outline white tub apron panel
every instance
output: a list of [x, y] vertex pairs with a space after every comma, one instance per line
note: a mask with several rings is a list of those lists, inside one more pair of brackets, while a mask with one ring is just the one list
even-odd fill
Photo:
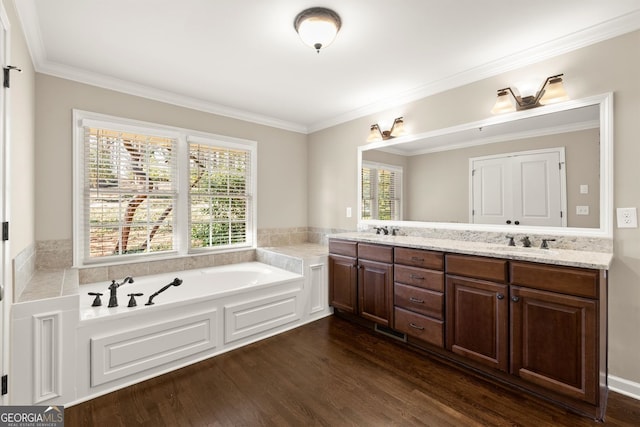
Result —
[[217, 344], [216, 329], [216, 310], [169, 321], [149, 327], [133, 329], [128, 331], [102, 337], [91, 339], [91, 386], [95, 386], [168, 363], [203, 351], [215, 348]]

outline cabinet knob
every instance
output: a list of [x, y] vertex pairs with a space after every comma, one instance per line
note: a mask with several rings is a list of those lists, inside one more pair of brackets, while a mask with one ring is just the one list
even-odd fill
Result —
[[497, 297], [498, 300], [502, 300], [504, 299], [504, 295], [499, 293], [498, 293], [496, 297]]
[[506, 223], [507, 224], [511, 224], [511, 220], [507, 220]]
[[512, 296], [511, 299], [513, 302], [517, 302], [521, 299], [517, 296]]

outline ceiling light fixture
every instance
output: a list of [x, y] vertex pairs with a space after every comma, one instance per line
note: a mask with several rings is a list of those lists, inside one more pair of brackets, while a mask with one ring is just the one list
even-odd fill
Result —
[[[491, 111], [492, 115], [507, 112], [518, 111], [537, 107], [544, 105], [568, 100], [569, 98], [563, 86], [562, 74], [558, 74], [547, 78], [536, 95], [521, 97], [516, 88], [515, 92], [509, 87], [497, 90], [498, 97], [495, 104]], [[515, 100], [515, 105], [511, 99]]]
[[332, 10], [320, 7], [314, 7], [302, 11], [296, 17], [294, 21], [294, 28], [304, 43], [313, 48], [319, 53], [321, 49], [325, 48], [332, 43], [341, 27], [341, 20], [338, 14]]
[[370, 133], [367, 139], [367, 142], [386, 140], [403, 135], [405, 133], [403, 117], [400, 117], [395, 119], [392, 126], [390, 130], [386, 131], [382, 131], [377, 123], [372, 125], [371, 124]]

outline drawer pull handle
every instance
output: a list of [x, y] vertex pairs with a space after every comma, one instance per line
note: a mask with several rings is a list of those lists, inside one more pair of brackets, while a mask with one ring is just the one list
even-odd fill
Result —
[[520, 298], [516, 296], [514, 296], [511, 298], [513, 302], [518, 302]]
[[504, 299], [504, 295], [499, 293], [498, 295], [497, 293], [497, 298], [498, 300], [502, 300]]
[[418, 276], [413, 274], [410, 274], [410, 279], [415, 280], [423, 280], [426, 279], [422, 276]]
[[411, 259], [412, 261], [417, 262], [424, 262], [424, 258], [420, 258], [415, 256], [412, 256]]
[[418, 298], [411, 296], [413, 297], [409, 297], [409, 301], [415, 303], [419, 303], [423, 304], [424, 302], [424, 300]]
[[420, 330], [424, 330], [424, 327], [422, 327], [413, 323], [409, 323], [409, 326], [415, 329]]

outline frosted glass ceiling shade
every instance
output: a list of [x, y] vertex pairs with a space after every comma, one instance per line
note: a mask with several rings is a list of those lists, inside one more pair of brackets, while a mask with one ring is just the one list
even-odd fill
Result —
[[333, 42], [341, 26], [341, 19], [337, 13], [329, 9], [319, 7], [315, 7], [304, 10], [297, 15], [294, 21], [294, 27], [304, 43], [313, 48], [319, 53], [321, 49], [325, 48]]

